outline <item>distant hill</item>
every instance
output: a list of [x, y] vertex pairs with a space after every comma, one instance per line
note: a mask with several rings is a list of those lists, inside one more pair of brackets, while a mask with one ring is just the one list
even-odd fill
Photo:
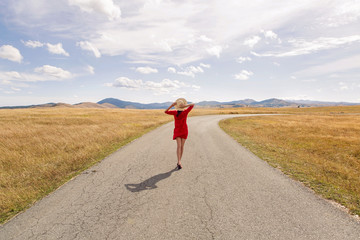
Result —
[[196, 103], [197, 106], [208, 107], [221, 107], [222, 103], [221, 102], [213, 101], [204, 101]]
[[298, 106], [299, 104], [291, 102], [286, 101], [284, 100], [273, 98], [271, 99], [269, 99], [258, 102], [254, 102], [250, 104], [251, 106], [264, 107], [291, 107]]
[[[225, 102], [213, 101], [203, 101], [196, 103], [197, 107], [202, 108], [214, 108], [249, 107], [307, 107], [330, 106], [340, 106], [359, 105], [360, 103], [336, 102], [326, 102], [306, 100], [285, 100], [272, 98], [261, 101], [256, 101], [252, 99], [248, 99]], [[145, 104], [136, 102], [125, 101], [113, 98], [107, 98], [95, 103], [90, 102], [86, 102], [78, 103], [73, 105], [64, 103], [48, 103], [44, 104], [23, 106], [5, 107], [0, 107], [0, 109], [34, 108], [56, 107], [69, 108], [114, 108], [137, 109], [165, 109], [170, 106], [172, 102], [154, 103]]]
[[101, 104], [108, 103], [113, 105], [119, 108], [141, 109], [161, 109], [166, 108], [171, 105], [172, 102], [156, 103], [143, 104], [141, 103], [127, 101], [123, 101], [118, 99], [112, 98], [106, 98], [96, 103]]
[[58, 107], [73, 107], [73, 105], [64, 103], [48, 103], [44, 104], [35, 105], [19, 106], [14, 106], [4, 107], [0, 107], [0, 109], [11, 109], [28, 108], [41, 108]]
[[359, 105], [359, 103], [340, 102], [324, 102], [320, 101], [306, 100], [287, 100], [290, 102], [296, 103], [300, 105], [306, 104], [304, 105], [319, 106], [340, 106], [344, 105], [346, 106], [355, 105]]
[[0, 108], [1, 109], [11, 109], [30, 108], [118, 108], [118, 107], [108, 103], [100, 104], [89, 102], [83, 102], [81, 103], [75, 104], [73, 105], [65, 103], [50, 103], [35, 105], [21, 106], [1, 107]]
[[252, 99], [243, 99], [245, 100], [240, 100], [228, 102], [223, 102], [223, 104], [228, 104], [243, 105], [250, 105], [254, 103], [256, 103], [256, 101]]
[[73, 107], [80, 108], [116, 108], [118, 107], [114, 105], [109, 103], [100, 104], [96, 103], [88, 102], [84, 102], [80, 103], [72, 105]]
[[207, 107], [294, 107], [298, 106], [298, 104], [291, 102], [286, 101], [279, 99], [272, 98], [272, 99], [263, 100], [258, 102], [252, 99], [239, 100], [235, 101], [227, 102], [205, 101], [197, 103], [198, 106]]
[[329, 106], [340, 106], [359, 105], [360, 103], [337, 102], [323, 102], [319, 101], [301, 100], [285, 100], [273, 98], [260, 101], [256, 101], [252, 99], [247, 99], [228, 102], [206, 101], [204, 101], [197, 103], [197, 106], [206, 107], [299, 107], [306, 107]]
[[108, 108], [116, 108], [118, 107], [114, 105], [109, 103], [104, 103], [100, 105], [107, 107]]

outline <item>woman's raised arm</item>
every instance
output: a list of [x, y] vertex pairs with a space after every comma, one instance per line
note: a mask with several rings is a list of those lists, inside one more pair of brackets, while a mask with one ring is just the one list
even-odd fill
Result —
[[170, 105], [172, 106], [170, 106], [163, 112], [167, 113], [167, 111], [169, 111], [172, 107], [176, 105], [176, 102], [175, 102]]

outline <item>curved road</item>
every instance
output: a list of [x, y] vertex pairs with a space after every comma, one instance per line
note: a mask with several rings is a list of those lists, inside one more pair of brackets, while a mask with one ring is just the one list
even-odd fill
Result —
[[182, 163], [184, 168], [179, 171], [174, 169], [176, 165], [175, 143], [172, 139], [173, 122], [165, 125], [132, 142], [64, 185], [59, 189], [7, 223], [0, 227], [0, 239], [173, 239], [339, 239], [343, 240], [360, 239], [360, 224], [344, 212], [314, 194], [301, 184], [290, 179], [242, 147], [218, 127], [218, 121], [225, 118], [245, 115], [215, 115], [209, 116], [193, 117], [189, 119], [189, 138], [186, 144]]

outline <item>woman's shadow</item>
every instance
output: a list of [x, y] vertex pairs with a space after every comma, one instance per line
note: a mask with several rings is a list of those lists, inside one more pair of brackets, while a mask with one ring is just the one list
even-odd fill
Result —
[[151, 177], [148, 179], [147, 179], [140, 183], [136, 184], [125, 184], [126, 189], [132, 192], [139, 192], [145, 190], [149, 190], [157, 188], [156, 184], [160, 181], [166, 178], [170, 177], [170, 176], [173, 172], [177, 170], [177, 168], [174, 169], [168, 172], [159, 174]]

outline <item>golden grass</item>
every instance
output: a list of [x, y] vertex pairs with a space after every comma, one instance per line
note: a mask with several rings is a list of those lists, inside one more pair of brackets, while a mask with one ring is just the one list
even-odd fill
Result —
[[190, 112], [190, 116], [198, 115], [219, 114], [306, 114], [325, 115], [332, 114], [330, 115], [339, 114], [341, 115], [346, 114], [360, 114], [360, 105], [356, 105], [354, 106], [342, 106], [320, 107], [316, 107], [296, 108], [292, 107], [274, 108], [257, 108], [253, 107], [235, 108], [196, 108], [195, 111]]
[[94, 109], [49, 108], [45, 109], [32, 109], [0, 110], [0, 223], [4, 221], [30, 205], [36, 200], [44, 196], [55, 189], [81, 171], [89, 167], [120, 147], [149, 130], [171, 120], [171, 116], [164, 114], [162, 110], [134, 110], [112, 109]]
[[360, 215], [360, 115], [317, 115], [312, 114], [310, 115], [292, 115], [257, 117], [227, 119], [221, 122], [220, 126], [240, 143], [271, 165], [280, 169], [286, 174], [302, 182], [326, 198], [334, 200], [345, 206], [354, 214]]

